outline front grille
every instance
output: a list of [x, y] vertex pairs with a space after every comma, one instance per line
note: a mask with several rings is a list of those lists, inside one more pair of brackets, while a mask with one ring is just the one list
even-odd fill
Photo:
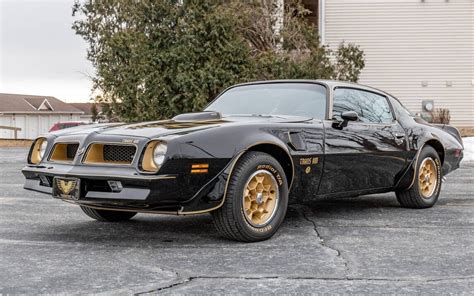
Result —
[[136, 151], [136, 147], [134, 146], [130, 146], [108, 145], [104, 145], [103, 149], [103, 153], [104, 161], [109, 162], [132, 162], [134, 156]]
[[78, 143], [56, 143], [53, 149], [49, 160], [51, 161], [64, 162], [72, 162], [74, 159], [78, 149], [79, 145]]
[[136, 146], [132, 145], [112, 144], [98, 143], [94, 143], [89, 146], [83, 162], [87, 164], [118, 164], [127, 165], [131, 164], [134, 158], [136, 151]]
[[67, 158], [73, 160], [77, 152], [79, 145], [80, 144], [67, 144], [66, 151]]

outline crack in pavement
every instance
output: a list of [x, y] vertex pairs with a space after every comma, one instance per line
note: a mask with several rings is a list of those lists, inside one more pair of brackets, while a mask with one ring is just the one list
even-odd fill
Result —
[[353, 277], [311, 277], [297, 276], [293, 277], [291, 276], [287, 277], [275, 276], [258, 276], [254, 277], [244, 276], [191, 276], [181, 280], [178, 282], [162, 287], [147, 291], [135, 293], [135, 296], [161, 292], [187, 284], [195, 280], [204, 279], [211, 279], [222, 280], [226, 279], [235, 280], [307, 280], [348, 281], [367, 281], [390, 282], [407, 282], [420, 283], [441, 282], [464, 281], [474, 280], [474, 276], [444, 278], [375, 278]]
[[[308, 217], [304, 209], [298, 211], [299, 207], [298, 206], [297, 211], [301, 213], [302, 217], [307, 221], [313, 225], [313, 229], [321, 245], [322, 246], [326, 248], [336, 252], [336, 257], [340, 258], [342, 261], [344, 265], [346, 278], [350, 271], [350, 268], [348, 262], [344, 256], [342, 255], [341, 251], [336, 248], [332, 246], [327, 245], [323, 238], [318, 229], [318, 226], [315, 221], [314, 221]], [[307, 206], [303, 205], [305, 209], [309, 210], [311, 209]]]
[[440, 226], [436, 225], [430, 226], [397, 226], [371, 225], [318, 225], [318, 227], [331, 228], [373, 228], [394, 229], [436, 229], [434, 230], [443, 229], [469, 230], [474, 229], [474, 227], [464, 226], [456, 227], [458, 226]]
[[[402, 282], [432, 282], [455, 281], [474, 280], [474, 275], [472, 276], [451, 277], [447, 278], [387, 278], [383, 277], [377, 278], [355, 277], [323, 277], [301, 276], [236, 276], [204, 276], [191, 276], [182, 281], [185, 283], [198, 279], [230, 279], [253, 280], [272, 279], [295, 280], [322, 280], [353, 281], [379, 281]], [[179, 285], [179, 283], [176, 283], [169, 286], [174, 286]], [[157, 289], [162, 289], [167, 287], [163, 287]]]
[[192, 277], [184, 278], [184, 279], [180, 277], [178, 273], [176, 271], [176, 274], [182, 279], [172, 284], [154, 289], [146, 291], [134, 293], [133, 295], [135, 296], [148, 294], [153, 293], [161, 292], [165, 290], [171, 289], [185, 284], [199, 277]]

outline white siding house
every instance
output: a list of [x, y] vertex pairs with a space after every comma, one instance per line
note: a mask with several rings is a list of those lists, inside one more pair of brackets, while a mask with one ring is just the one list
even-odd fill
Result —
[[85, 122], [91, 123], [93, 122], [92, 115], [92, 107], [94, 104], [98, 113], [99, 111], [100, 113], [101, 109], [99, 104], [89, 103], [69, 103], [69, 105], [71, 105], [77, 109], [79, 109], [79, 110], [84, 112], [82, 113], [84, 114], [80, 115], [80, 121]]
[[45, 96], [20, 95], [14, 94], [0, 94], [0, 134], [0, 139], [13, 139], [15, 135], [14, 130], [5, 129], [1, 127], [20, 128], [17, 135], [19, 139], [34, 139], [43, 133], [47, 132], [54, 123], [66, 121], [80, 121], [80, 117], [84, 112], [53, 97]]
[[474, 11], [474, 0], [320, 0], [319, 5], [319, 29], [322, 42], [334, 49], [343, 41], [358, 44], [365, 52], [366, 67], [361, 74], [359, 82], [387, 91], [397, 97], [413, 112], [422, 112], [422, 100], [433, 100], [435, 108], [448, 108], [451, 113], [451, 124], [458, 126], [474, 126]]

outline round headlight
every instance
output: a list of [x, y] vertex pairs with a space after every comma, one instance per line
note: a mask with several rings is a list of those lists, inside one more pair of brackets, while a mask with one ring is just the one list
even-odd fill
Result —
[[46, 150], [48, 142], [47, 142], [46, 138], [37, 138], [39, 139], [35, 140], [31, 149], [31, 153], [29, 156], [28, 162], [33, 164], [37, 164], [40, 163], [45, 155]]
[[155, 147], [153, 153], [153, 160], [157, 166], [161, 166], [163, 164], [165, 157], [165, 156], [167, 149], [167, 145], [164, 143], [157, 143]]
[[39, 151], [39, 155], [40, 159], [43, 159], [46, 149], [48, 142], [45, 140], [43, 140], [40, 147]]

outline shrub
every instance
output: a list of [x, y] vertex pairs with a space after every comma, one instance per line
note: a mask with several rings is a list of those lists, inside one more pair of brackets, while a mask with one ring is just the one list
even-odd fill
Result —
[[[298, 0], [285, 0], [283, 27], [278, 27], [276, 15], [279, 9], [272, 0], [251, 1], [189, 0], [183, 2], [175, 0], [109, 0], [97, 1], [87, 0], [75, 3], [72, 14], [79, 17], [73, 24], [73, 29], [89, 43], [87, 56], [95, 68], [94, 89], [101, 94], [101, 102], [110, 103], [113, 113], [126, 121], [152, 120], [170, 117], [180, 113], [200, 110], [221, 91], [226, 87], [236, 83], [264, 79], [305, 79], [332, 78], [356, 81], [361, 70], [364, 66], [363, 53], [356, 45], [341, 45], [336, 53], [331, 53], [328, 48], [320, 44], [315, 28], [306, 21], [305, 17], [308, 13]], [[336, 57], [333, 62], [331, 58], [332, 54]]]
[[437, 108], [431, 112], [431, 123], [448, 124], [450, 123], [450, 120], [451, 118], [449, 109], [445, 108]]

